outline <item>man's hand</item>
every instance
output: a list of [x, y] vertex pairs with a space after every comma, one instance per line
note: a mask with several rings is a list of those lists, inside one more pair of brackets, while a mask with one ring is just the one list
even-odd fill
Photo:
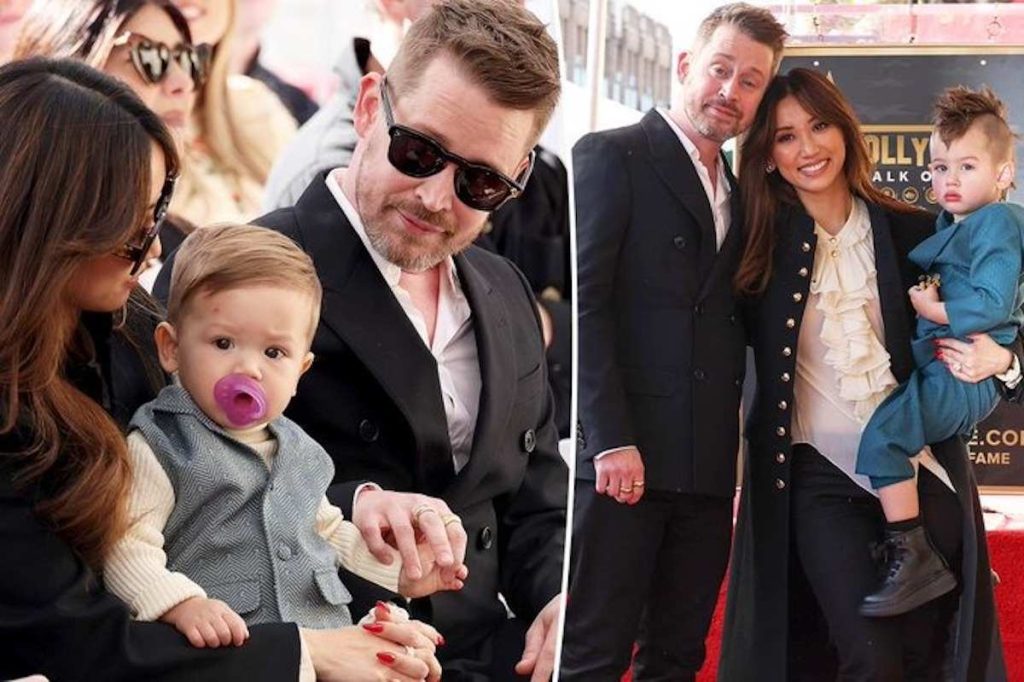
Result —
[[607, 495], [619, 502], [634, 505], [642, 498], [644, 492], [645, 478], [645, 472], [642, 457], [636, 448], [630, 447], [603, 455], [595, 461], [596, 476], [596, 483], [595, 488], [597, 493]]
[[385, 565], [390, 565], [393, 559], [391, 546], [398, 550], [403, 562], [403, 573], [408, 580], [419, 581], [424, 575], [417, 547], [418, 542], [425, 541], [429, 546], [435, 562], [442, 570], [445, 583], [455, 580], [465, 558], [467, 537], [460, 521], [443, 500], [413, 493], [402, 493], [368, 488], [360, 492], [353, 506], [352, 521], [357, 527], [373, 555]]
[[540, 612], [527, 632], [524, 651], [521, 660], [515, 665], [515, 672], [520, 675], [531, 675], [530, 682], [546, 682], [551, 679], [554, 669], [555, 653], [558, 628], [558, 621], [563, 595], [559, 594], [554, 597]]
[[243, 619], [222, 601], [200, 597], [192, 597], [178, 604], [163, 614], [158, 620], [171, 624], [188, 639], [191, 644], [197, 648], [226, 646], [231, 645], [240, 646], [249, 638], [249, 631]]

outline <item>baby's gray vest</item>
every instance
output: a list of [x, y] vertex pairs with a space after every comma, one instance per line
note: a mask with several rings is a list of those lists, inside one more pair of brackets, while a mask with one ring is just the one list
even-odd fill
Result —
[[335, 471], [327, 453], [292, 421], [282, 416], [269, 425], [279, 444], [270, 472], [257, 452], [231, 437], [202, 412], [183, 388], [171, 385], [135, 413], [130, 426], [141, 431], [169, 477], [175, 493], [175, 505], [164, 531], [168, 569], [186, 574], [212, 597], [224, 601], [250, 625], [268, 622], [294, 622], [309, 628], [333, 628], [352, 624], [347, 605], [352, 598], [339, 579], [335, 551], [316, 531], [316, 512]]

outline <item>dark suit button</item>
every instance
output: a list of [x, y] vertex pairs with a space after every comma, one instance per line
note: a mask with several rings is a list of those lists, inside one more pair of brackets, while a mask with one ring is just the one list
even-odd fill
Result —
[[784, 372], [781, 376], [781, 380], [785, 383], [787, 383], [791, 380], [791, 376], [788, 372]]
[[375, 442], [379, 436], [379, 430], [373, 422], [367, 419], [363, 419], [358, 426], [358, 431], [360, 438], [366, 442]]
[[701, 369], [696, 369], [693, 373], [694, 378], [698, 381], [702, 381], [705, 380], [706, 376], [705, 372]]
[[779, 490], [781, 490], [785, 488], [786, 484], [782, 479], [776, 479], [775, 483], [775, 487]]
[[683, 250], [686, 245], [686, 241], [684, 237], [680, 236], [675, 236], [673, 239], [673, 243], [675, 247], [679, 250]]
[[780, 401], [779, 400], [778, 407], [779, 409], [785, 411], [788, 407], [788, 403], [784, 400]]
[[533, 429], [527, 429], [522, 435], [522, 449], [527, 453], [531, 453], [534, 451], [536, 444], [536, 437]]
[[779, 464], [783, 464], [786, 460], [786, 455], [782, 452], [778, 452], [776, 455], [776, 460]]
[[782, 351], [782, 355], [785, 357], [789, 357], [792, 353], [792, 351], [790, 347], [784, 347]]
[[808, 274], [808, 269], [805, 267], [801, 267], [798, 272], [799, 276], [803, 277], [807, 277], [809, 273]]
[[478, 548], [481, 550], [489, 550], [493, 545], [493, 531], [489, 526], [485, 526], [479, 533], [477, 541]]
[[776, 428], [776, 432], [779, 437], [783, 437], [786, 435], [786, 431], [785, 427], [780, 426]]
[[794, 318], [788, 318], [785, 324], [786, 328], [791, 329], [795, 328], [796, 322]]
[[693, 311], [696, 316], [702, 316], [704, 311], [703, 303], [699, 303], [694, 306]]
[[729, 317], [729, 320], [731, 324], [735, 324], [737, 319], [735, 314], [731, 314]]
[[801, 250], [806, 253], [810, 251], [811, 249], [811, 245], [807, 242], [803, 242], [801, 245]]
[[797, 292], [792, 295], [792, 298], [795, 303], [799, 303], [802, 301], [803, 297], [802, 293], [798, 292]]
[[736, 387], [741, 387], [743, 383], [742, 379], [737, 378], [737, 379], [733, 380]]

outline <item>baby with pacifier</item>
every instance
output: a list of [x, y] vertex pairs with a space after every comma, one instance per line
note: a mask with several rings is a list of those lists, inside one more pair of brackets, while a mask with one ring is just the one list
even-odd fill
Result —
[[177, 380], [134, 414], [128, 440], [134, 476], [130, 505], [132, 525], [104, 562], [104, 580], [108, 589], [127, 602], [138, 619], [170, 622], [196, 646], [241, 645], [248, 636], [247, 625], [266, 622], [295, 622], [310, 629], [350, 626], [349, 594], [338, 575], [338, 566], [409, 598], [461, 587], [467, 572], [464, 566], [442, 572], [424, 544], [420, 550], [424, 577], [414, 581], [405, 577], [397, 551], [390, 566], [375, 560], [358, 531], [325, 496], [335, 472], [330, 456], [283, 413], [313, 358], [310, 348], [318, 322], [322, 291], [313, 263], [290, 239], [271, 230], [243, 225], [202, 228], [187, 238], [176, 255], [166, 319], [155, 331], [160, 363]]

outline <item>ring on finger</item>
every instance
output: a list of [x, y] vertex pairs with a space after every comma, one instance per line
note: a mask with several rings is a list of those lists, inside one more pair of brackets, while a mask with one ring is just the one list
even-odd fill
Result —
[[462, 525], [461, 519], [458, 515], [454, 514], [442, 514], [441, 519], [445, 527], [454, 524]]
[[619, 492], [622, 493], [628, 494], [632, 492], [634, 488], [633, 489], [633, 485], [631, 485], [627, 487], [625, 486], [620, 486], [619, 488]]
[[634, 487], [639, 488], [643, 488], [646, 482], [642, 481], [635, 481], [633, 484]]
[[428, 512], [437, 513], [437, 512], [433, 507], [429, 505], [424, 503], [419, 505], [412, 510], [412, 515], [414, 519], [418, 522], [421, 515]]

